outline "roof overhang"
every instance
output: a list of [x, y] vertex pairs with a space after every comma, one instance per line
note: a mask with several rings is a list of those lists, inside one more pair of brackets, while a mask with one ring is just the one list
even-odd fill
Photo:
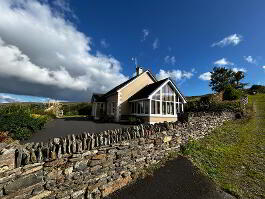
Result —
[[117, 92], [119, 92], [124, 88], [135, 81], [141, 76], [145, 73], [149, 74], [149, 76], [155, 81], [153, 82], [157, 82], [157, 80], [149, 70], [147, 70], [145, 71], [139, 75], [132, 81], [122, 87], [117, 90]]
[[182, 94], [173, 81], [172, 81], [169, 77], [167, 81], [166, 81], [155, 90], [149, 95], [148, 99], [152, 99], [152, 96], [160, 89], [167, 84], [170, 83], [175, 90], [179, 95], [185, 104], [186, 102], [187, 104], [187, 100], [186, 99]]

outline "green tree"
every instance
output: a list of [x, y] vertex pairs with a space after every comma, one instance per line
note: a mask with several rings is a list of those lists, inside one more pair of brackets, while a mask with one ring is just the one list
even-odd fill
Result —
[[222, 91], [229, 85], [234, 85], [235, 81], [234, 72], [230, 69], [228, 69], [224, 67], [214, 67], [212, 72], [211, 73], [211, 81], [209, 85], [212, 89], [214, 91], [218, 92]]
[[244, 83], [239, 82], [246, 77], [245, 76], [244, 72], [241, 71], [235, 72], [233, 70], [223, 67], [214, 67], [212, 72], [211, 73], [211, 81], [209, 85], [212, 89], [214, 91], [219, 92], [224, 91], [226, 87], [230, 85], [235, 88], [237, 89], [242, 88], [246, 85], [248, 84]]
[[245, 83], [241, 83], [240, 81], [245, 78], [245, 75], [243, 71], [239, 71], [234, 74], [235, 82], [235, 87], [236, 89], [240, 88], [240, 89], [244, 88], [244, 86], [248, 85]]

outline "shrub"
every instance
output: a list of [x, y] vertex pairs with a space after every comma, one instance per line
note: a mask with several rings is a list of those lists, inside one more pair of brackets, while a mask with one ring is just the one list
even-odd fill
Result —
[[202, 96], [200, 99], [200, 103], [207, 104], [211, 103], [212, 101], [212, 99], [210, 95], [205, 95], [207, 96]]
[[185, 112], [218, 112], [227, 111], [236, 112], [241, 111], [240, 101], [235, 101], [217, 102], [213, 102], [209, 104], [203, 104], [199, 101], [193, 101], [191, 102], [187, 102], [189, 103], [185, 104], [185, 109], [184, 107]]
[[189, 120], [189, 113], [187, 112], [183, 112], [185, 113], [181, 113], [178, 118], [178, 122], [179, 121], [183, 123], [190, 121]]
[[229, 85], [225, 88], [223, 98], [225, 100], [235, 100], [239, 99], [242, 95], [242, 92], [239, 90], [234, 88], [230, 85]]
[[142, 117], [130, 116], [129, 115], [128, 120], [129, 124], [138, 125], [139, 124], [143, 124], [145, 122], [143, 118]]
[[89, 103], [65, 103], [67, 104], [63, 104], [62, 108], [64, 112], [64, 115], [69, 115], [67, 116], [74, 115], [91, 115], [92, 109], [92, 105]]
[[49, 118], [49, 116], [32, 114], [31, 115], [29, 106], [10, 105], [6, 105], [1, 107], [0, 108], [0, 131], [8, 131], [13, 138], [21, 140], [29, 138], [33, 133], [42, 128]]
[[264, 93], [265, 93], [265, 86], [259, 85], [252, 85], [252, 86], [249, 90], [249, 91], [252, 95], [253, 92]]

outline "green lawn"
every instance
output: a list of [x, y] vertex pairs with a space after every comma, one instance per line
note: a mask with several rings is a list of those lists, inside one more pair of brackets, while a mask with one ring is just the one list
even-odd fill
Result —
[[217, 129], [210, 135], [200, 140], [189, 143], [189, 144], [183, 152], [184, 154], [189, 156], [192, 161], [200, 170], [211, 178], [219, 186], [224, 190], [239, 198], [265, 198], [265, 95], [260, 94], [253, 96], [249, 96], [249, 103], [248, 108], [253, 108], [253, 116], [248, 119], [239, 120], [226, 122], [223, 126]]

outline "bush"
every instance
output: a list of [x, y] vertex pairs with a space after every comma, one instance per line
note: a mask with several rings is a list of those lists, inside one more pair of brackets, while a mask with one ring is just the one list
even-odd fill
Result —
[[219, 103], [213, 102], [209, 104], [203, 104], [199, 101], [193, 101], [191, 102], [187, 102], [189, 103], [185, 104], [185, 109], [184, 107], [185, 112], [218, 112], [227, 111], [236, 112], [241, 111], [240, 101], [235, 101], [229, 102], [231, 101], [221, 102], [217, 102]]
[[243, 94], [242, 91], [239, 90], [234, 88], [230, 85], [229, 85], [225, 88], [223, 98], [225, 100], [230, 100], [228, 101], [235, 100], [239, 99], [242, 95]]
[[142, 124], [145, 122], [143, 118], [134, 116], [129, 116], [128, 119], [129, 124], [137, 125]]
[[65, 103], [67, 104], [63, 104], [62, 108], [64, 112], [64, 115], [69, 115], [67, 116], [74, 115], [91, 115], [92, 109], [92, 105], [89, 103]]
[[0, 131], [8, 131], [12, 137], [16, 139], [23, 140], [29, 138], [33, 133], [42, 128], [49, 118], [49, 116], [32, 114], [31, 115], [29, 106], [10, 105], [0, 106]]
[[181, 113], [178, 118], [178, 122], [179, 121], [183, 123], [190, 121], [189, 120], [189, 113], [187, 112], [183, 112], [185, 113]]
[[205, 95], [207, 96], [202, 96], [200, 99], [200, 103], [207, 104], [211, 103], [212, 102], [212, 98], [211, 95]]
[[260, 93], [265, 93], [265, 86], [259, 85], [251, 85], [253, 86], [249, 89], [249, 93], [253, 94], [251, 93], [255, 92]]

